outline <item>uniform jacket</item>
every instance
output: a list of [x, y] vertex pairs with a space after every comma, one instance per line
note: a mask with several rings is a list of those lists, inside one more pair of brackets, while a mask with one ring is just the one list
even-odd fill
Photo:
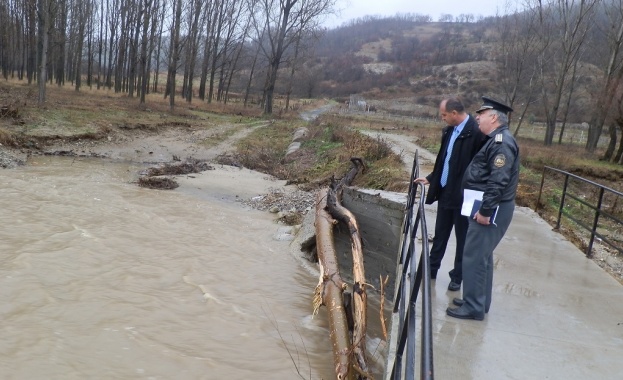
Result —
[[483, 200], [479, 213], [484, 216], [491, 216], [497, 206], [501, 202], [514, 200], [519, 180], [519, 149], [513, 136], [507, 126], [502, 126], [491, 133], [488, 140], [474, 158], [465, 173], [463, 180], [463, 188], [484, 191]]
[[460, 134], [455, 141], [453, 147], [449, 165], [448, 181], [444, 189], [443, 201], [439, 201], [442, 188], [440, 182], [448, 144], [453, 131], [454, 126], [447, 126], [442, 131], [441, 147], [436, 159], [433, 170], [426, 178], [430, 184], [427, 192], [425, 203], [430, 205], [436, 201], [444, 202], [438, 205], [445, 208], [460, 208], [462, 204], [463, 198], [461, 183], [464, 173], [469, 163], [479, 150], [483, 143], [486, 137], [480, 130], [474, 118], [468, 114], [469, 119]]

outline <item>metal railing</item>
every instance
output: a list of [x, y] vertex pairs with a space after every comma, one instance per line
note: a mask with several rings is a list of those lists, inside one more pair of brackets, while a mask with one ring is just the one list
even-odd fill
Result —
[[[399, 323], [397, 337], [396, 352], [393, 365], [389, 379], [415, 379], [416, 373], [416, 354], [417, 350], [416, 341], [416, 305], [418, 294], [422, 291], [421, 305], [422, 309], [420, 351], [420, 379], [434, 379], [433, 362], [431, 291], [428, 236], [424, 208], [425, 189], [423, 184], [415, 184], [414, 181], [419, 175], [418, 153], [416, 150], [411, 176], [407, 204], [403, 224], [403, 233], [397, 270], [396, 287], [393, 312], [398, 314], [396, 321]], [[420, 226], [421, 246], [421, 251], [418, 262], [415, 250], [418, 225]]]
[[[564, 176], [564, 182], [559, 204], [556, 225], [556, 229], [560, 229], [562, 215], [564, 215], [578, 225], [590, 232], [590, 239], [587, 248], [586, 255], [591, 258], [593, 246], [596, 237], [620, 253], [623, 253], [623, 248], [603, 234], [598, 232], [598, 228], [602, 220], [604, 225], [609, 223], [608, 229], [623, 227], [623, 221], [612, 212], [605, 210], [604, 200], [606, 195], [610, 195], [614, 197], [614, 201], [610, 205], [611, 209], [615, 211], [619, 201], [623, 203], [623, 193], [570, 173], [552, 167], [544, 166], [542, 176], [538, 199], [534, 210], [537, 211], [541, 205], [541, 200], [545, 179], [546, 171], [551, 171], [560, 174]], [[591, 188], [598, 189], [596, 197], [591, 197], [591, 191], [583, 191], [582, 194], [575, 194], [569, 190], [570, 179], [577, 180], [581, 184], [587, 185]], [[588, 216], [591, 226], [580, 218], [583, 206], [587, 207], [594, 212]], [[565, 202], [569, 198], [575, 200], [580, 206], [574, 208], [570, 205], [565, 206]]]

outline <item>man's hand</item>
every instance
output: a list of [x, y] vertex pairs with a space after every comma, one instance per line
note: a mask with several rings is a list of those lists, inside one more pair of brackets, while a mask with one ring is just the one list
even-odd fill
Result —
[[490, 223], [490, 217], [487, 217], [482, 215], [477, 211], [475, 214], [473, 219], [477, 221], [476, 222], [482, 225], [489, 225]]
[[424, 177], [419, 177], [421, 178], [416, 178], [414, 181], [414, 183], [421, 183], [425, 185], [429, 185], [429, 181]]

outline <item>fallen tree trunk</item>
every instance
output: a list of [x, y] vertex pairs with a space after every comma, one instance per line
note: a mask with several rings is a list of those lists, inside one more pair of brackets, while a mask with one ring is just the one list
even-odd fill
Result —
[[333, 181], [328, 192], [327, 199], [328, 210], [332, 217], [342, 222], [348, 227], [350, 235], [353, 266], [353, 279], [354, 281], [352, 293], [354, 311], [353, 320], [354, 324], [353, 328], [352, 347], [353, 353], [357, 361], [358, 370], [363, 377], [368, 377], [368, 368], [366, 356], [367, 302], [366, 283], [362, 243], [358, 224], [354, 215], [347, 209], [341, 205], [341, 201], [343, 186], [350, 184], [361, 167], [363, 167], [363, 162], [359, 159], [355, 158], [351, 160], [354, 165], [347, 175], [339, 182]]
[[[369, 378], [365, 347], [366, 341], [367, 300], [365, 275], [362, 244], [358, 226], [354, 215], [340, 204], [343, 186], [350, 184], [364, 163], [361, 159], [353, 158], [353, 167], [340, 182], [332, 181], [330, 188], [319, 193], [316, 206], [316, 217], [315, 221], [317, 250], [321, 273], [320, 281], [317, 287], [314, 302], [314, 314], [322, 303], [329, 308], [330, 333], [333, 345], [333, 350], [336, 373], [338, 379], [352, 378], [356, 371], [360, 374], [359, 378]], [[333, 237], [333, 226], [337, 223], [336, 219], [345, 223], [349, 227], [353, 260], [353, 274], [354, 282], [352, 294], [353, 315], [348, 315], [344, 303], [344, 292], [346, 285], [340, 277]], [[350, 338], [348, 320], [352, 319], [353, 325], [352, 342]], [[351, 362], [351, 353], [355, 356], [356, 363]], [[351, 366], [355, 371], [349, 371]]]
[[343, 292], [346, 286], [339, 273], [336, 253], [333, 242], [333, 226], [336, 222], [327, 211], [327, 196], [328, 190], [322, 190], [317, 197], [315, 222], [316, 234], [316, 241], [320, 270], [320, 280], [315, 292], [314, 303], [314, 315], [322, 304], [327, 307], [330, 327], [330, 336], [332, 341], [335, 370], [338, 380], [352, 379], [352, 371], [349, 371], [350, 363], [350, 343], [347, 320], [343, 305]]

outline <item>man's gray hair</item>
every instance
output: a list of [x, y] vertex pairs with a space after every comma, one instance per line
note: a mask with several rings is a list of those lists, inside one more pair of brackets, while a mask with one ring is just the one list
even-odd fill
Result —
[[496, 110], [490, 110], [493, 112], [497, 115], [497, 118], [501, 126], [502, 125], [508, 125], [508, 120], [509, 122], [508, 116], [506, 113]]

